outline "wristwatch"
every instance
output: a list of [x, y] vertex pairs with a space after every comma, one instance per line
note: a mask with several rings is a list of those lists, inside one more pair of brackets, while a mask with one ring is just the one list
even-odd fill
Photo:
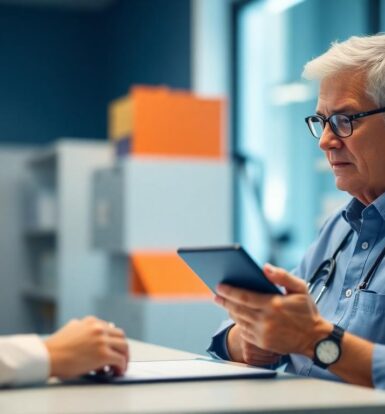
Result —
[[344, 330], [340, 327], [334, 324], [333, 330], [329, 336], [323, 339], [316, 343], [314, 350], [314, 364], [322, 368], [326, 369], [332, 364], [337, 362], [341, 356], [341, 341], [344, 334]]

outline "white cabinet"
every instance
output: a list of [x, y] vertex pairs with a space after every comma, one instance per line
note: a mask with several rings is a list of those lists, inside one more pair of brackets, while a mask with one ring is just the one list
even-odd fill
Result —
[[211, 337], [219, 327], [221, 322], [228, 317], [224, 310], [218, 306], [210, 299], [184, 298], [167, 298], [131, 297], [119, 295], [112, 295], [101, 299], [97, 303], [98, 313], [108, 320], [112, 320], [125, 331], [129, 337], [156, 344], [175, 348], [195, 353], [204, 354], [210, 342]]
[[61, 140], [47, 150], [36, 151], [26, 165], [28, 177], [24, 187], [24, 223], [25, 249], [29, 272], [25, 276], [23, 294], [28, 304], [28, 309], [35, 322], [34, 331], [47, 332], [61, 325], [72, 318], [78, 318], [94, 312], [94, 298], [104, 293], [105, 289], [106, 256], [94, 249], [91, 242], [91, 180], [93, 172], [98, 168], [106, 167], [112, 164], [112, 153], [109, 144], [97, 141], [75, 140]]
[[[113, 321], [124, 329], [129, 337], [162, 345], [204, 354], [210, 338], [226, 315], [210, 298], [170, 292], [161, 296], [154, 293], [135, 296], [129, 289], [129, 279], [134, 271], [132, 255], [138, 252], [149, 254], [175, 253], [179, 246], [210, 245], [225, 245], [233, 242], [233, 170], [230, 162], [226, 160], [186, 159], [170, 157], [128, 157], [121, 160], [112, 168], [99, 169], [94, 176], [92, 214], [94, 245], [109, 255], [109, 279], [108, 294], [98, 299], [97, 312], [100, 317]], [[155, 269], [151, 268], [147, 281], [159, 277]], [[182, 276], [174, 273], [163, 282], [170, 283], [170, 278]]]
[[94, 201], [92, 205], [93, 237], [96, 247], [112, 252], [129, 253], [136, 250], [176, 250], [179, 246], [227, 244], [232, 242], [232, 165], [227, 161], [200, 160], [168, 158], [131, 158], [127, 157], [114, 168], [101, 170], [96, 173], [94, 179]]
[[27, 176], [25, 166], [27, 161], [35, 151], [32, 147], [19, 147], [0, 145], [0, 152], [0, 268], [0, 334], [11, 334], [17, 332], [29, 332], [32, 328], [32, 322], [26, 308], [26, 303], [21, 293], [24, 287], [26, 275], [30, 269], [27, 265], [25, 243], [25, 229], [21, 220], [23, 199], [22, 184]]

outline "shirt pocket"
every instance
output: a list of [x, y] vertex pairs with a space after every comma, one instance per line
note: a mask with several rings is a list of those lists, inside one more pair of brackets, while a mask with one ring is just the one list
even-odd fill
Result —
[[352, 333], [374, 342], [385, 344], [385, 295], [368, 290], [357, 290], [355, 293], [352, 311], [349, 316], [346, 327], [346, 330]]

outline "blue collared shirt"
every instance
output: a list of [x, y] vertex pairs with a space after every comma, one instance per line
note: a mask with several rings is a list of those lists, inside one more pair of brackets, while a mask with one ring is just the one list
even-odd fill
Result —
[[[367, 207], [356, 199], [352, 199], [346, 207], [335, 214], [325, 223], [316, 241], [310, 246], [301, 263], [292, 273], [306, 280], [310, 279], [313, 273], [322, 261], [331, 257], [346, 234], [353, 228], [353, 235], [347, 245], [338, 256], [335, 277], [317, 305], [322, 316], [331, 322], [340, 326], [349, 332], [375, 343], [373, 358], [372, 373], [373, 384], [377, 388], [385, 389], [385, 258], [379, 265], [370, 283], [365, 290], [360, 290], [359, 286], [382, 251], [385, 247], [385, 192], [371, 204]], [[329, 371], [318, 367], [306, 356], [291, 354], [285, 371], [300, 375], [340, 381], [342, 380]], [[213, 338], [208, 350], [210, 354], [225, 359], [229, 359], [226, 347], [226, 337], [231, 321], [227, 321]], [[313, 296], [317, 296], [323, 284], [322, 278], [316, 281]]]

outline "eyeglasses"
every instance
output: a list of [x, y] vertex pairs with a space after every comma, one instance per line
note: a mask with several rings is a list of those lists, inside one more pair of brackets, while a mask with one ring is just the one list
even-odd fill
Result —
[[353, 125], [352, 121], [361, 118], [376, 114], [385, 112], [385, 107], [381, 108], [351, 115], [341, 114], [333, 114], [328, 117], [325, 117], [321, 115], [314, 115], [306, 117], [305, 120], [308, 126], [311, 133], [316, 139], [320, 139], [327, 123], [329, 124], [334, 134], [341, 138], [345, 138], [351, 136], [353, 132]]

